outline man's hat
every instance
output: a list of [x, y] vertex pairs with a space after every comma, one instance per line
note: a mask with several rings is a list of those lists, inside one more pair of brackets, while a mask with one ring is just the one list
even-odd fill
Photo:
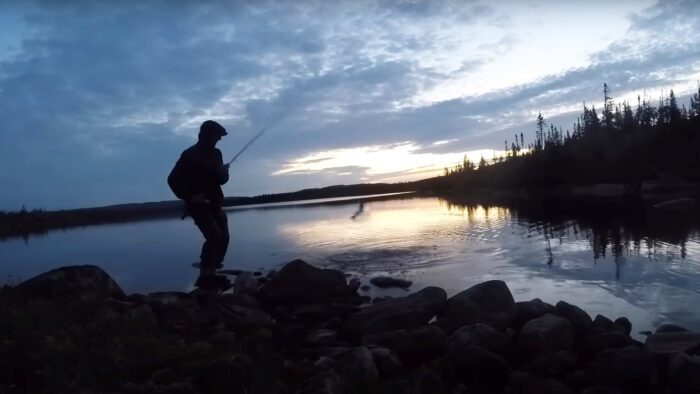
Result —
[[216, 122], [211, 120], [205, 120], [200, 127], [199, 136], [207, 135], [216, 136], [225, 136], [228, 134], [223, 126]]

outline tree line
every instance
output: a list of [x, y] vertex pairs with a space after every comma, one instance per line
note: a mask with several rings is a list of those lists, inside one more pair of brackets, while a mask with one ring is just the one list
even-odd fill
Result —
[[555, 187], [561, 185], [576, 185], [600, 183], [624, 183], [630, 185], [637, 185], [644, 180], [656, 178], [660, 173], [671, 173], [694, 182], [700, 181], [700, 82], [696, 93], [691, 94], [689, 106], [680, 105], [672, 89], [667, 95], [663, 93], [656, 103], [645, 95], [638, 95], [636, 105], [623, 101], [615, 104], [607, 83], [603, 83], [603, 107], [600, 111], [584, 102], [582, 112], [571, 127], [566, 129], [547, 123], [541, 112], [537, 115], [534, 132], [534, 139], [526, 145], [523, 131], [515, 135], [511, 142], [505, 140], [505, 156], [473, 163], [465, 156], [463, 162], [452, 168], [445, 168], [443, 176], [453, 179], [453, 187]]

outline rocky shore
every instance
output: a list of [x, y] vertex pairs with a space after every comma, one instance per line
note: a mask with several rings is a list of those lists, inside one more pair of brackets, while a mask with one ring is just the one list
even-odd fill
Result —
[[56, 269], [0, 291], [0, 393], [390, 393], [425, 394], [492, 393], [517, 394], [700, 393], [700, 334], [663, 324], [642, 343], [629, 336], [633, 325], [624, 317], [591, 316], [576, 306], [560, 300], [555, 306], [538, 299], [516, 303], [505, 282], [496, 280], [480, 283], [449, 298], [440, 287], [425, 287], [402, 297], [369, 299], [358, 294], [360, 280], [347, 280], [342, 271], [317, 268], [297, 259], [276, 272], [263, 275], [237, 271], [233, 291], [221, 293], [203, 290], [126, 295], [109, 275], [96, 266], [73, 266]]

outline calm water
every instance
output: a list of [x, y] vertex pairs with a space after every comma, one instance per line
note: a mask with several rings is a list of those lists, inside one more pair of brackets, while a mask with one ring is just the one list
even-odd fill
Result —
[[[696, 212], [660, 212], [628, 205], [585, 208], [579, 203], [566, 206], [539, 201], [507, 206], [449, 203], [441, 198], [415, 198], [366, 201], [360, 213], [358, 200], [336, 201], [331, 204], [320, 204], [228, 209], [228, 217], [232, 240], [224, 266], [249, 270], [272, 269], [298, 257], [320, 266], [339, 268], [366, 281], [372, 275], [389, 274], [414, 280], [413, 291], [427, 285], [438, 285], [453, 294], [481, 281], [495, 279], [505, 280], [518, 302], [538, 297], [550, 303], [564, 300], [581, 306], [593, 316], [599, 312], [611, 318], [626, 316], [633, 322], [635, 332], [651, 329], [662, 322], [675, 322], [700, 331], [700, 239]], [[143, 292], [191, 289], [197, 273], [190, 264], [198, 259], [202, 238], [190, 219], [173, 218], [57, 231], [36, 237], [11, 239], [0, 243], [0, 277], [11, 282], [17, 282], [61, 265], [94, 264], [101, 266], [128, 292]], [[373, 289], [366, 294], [404, 294], [401, 290], [380, 291]]]

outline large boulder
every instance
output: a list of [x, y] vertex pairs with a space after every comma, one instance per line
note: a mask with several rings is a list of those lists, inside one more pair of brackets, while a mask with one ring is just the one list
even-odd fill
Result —
[[317, 268], [301, 260], [295, 260], [285, 265], [258, 293], [258, 298], [264, 303], [270, 305], [294, 304], [324, 302], [337, 297], [345, 297], [350, 296], [354, 293], [347, 284], [343, 272], [338, 270]]
[[608, 386], [614, 386], [625, 390], [625, 392], [650, 392], [648, 391], [641, 391], [654, 386], [657, 380], [656, 366], [653, 356], [648, 352], [635, 346], [629, 346], [622, 349], [607, 349], [600, 352], [595, 361], [588, 365], [589, 373], [595, 383]]
[[404, 297], [399, 297], [375, 304], [370, 305], [348, 317], [344, 324], [344, 329], [347, 335], [354, 338], [358, 338], [366, 334], [372, 334], [406, 328], [414, 327], [427, 324], [436, 313], [443, 308], [447, 298], [444, 290], [437, 287], [427, 287], [417, 292]]
[[109, 275], [99, 267], [91, 265], [82, 265], [80, 266], [69, 266], [58, 268], [36, 276], [21, 283], [14, 288], [14, 293], [26, 298], [44, 298], [48, 299], [67, 298], [75, 298], [85, 300], [97, 300], [111, 297], [121, 299], [126, 297], [123, 291]]
[[500, 390], [508, 381], [508, 377], [511, 371], [510, 366], [506, 360], [500, 356], [487, 350], [477, 346], [471, 346], [458, 353], [449, 354], [449, 364], [455, 379], [459, 382], [464, 384], [475, 392], [500, 392]]
[[349, 392], [367, 392], [370, 385], [376, 381], [379, 377], [379, 373], [377, 369], [371, 352], [365, 347], [356, 347], [342, 354], [336, 359], [335, 368], [339, 375], [342, 386]]
[[593, 325], [593, 321], [589, 314], [582, 309], [575, 305], [570, 304], [564, 301], [559, 301], [555, 306], [555, 311], [554, 313], [568, 320], [572, 325], [576, 331], [588, 331]]
[[545, 353], [560, 350], [569, 350], [573, 345], [573, 328], [571, 323], [567, 320], [561, 317], [551, 314], [547, 314], [539, 318], [534, 319], [526, 323], [518, 334], [517, 342], [520, 347], [527, 351], [535, 353]]
[[463, 327], [453, 333], [450, 338], [449, 351], [453, 353], [463, 350], [470, 346], [479, 346], [488, 350], [497, 352], [505, 348], [511, 344], [511, 338], [508, 336], [497, 331], [488, 325], [481, 323]]
[[483, 322], [499, 330], [503, 330], [510, 326], [517, 314], [516, 306], [512, 295], [505, 282], [498, 280], [492, 280], [477, 284], [457, 294], [449, 299], [445, 311], [440, 316], [449, 320], [451, 329], [455, 330], [463, 326]]
[[513, 323], [513, 328], [519, 329], [526, 323], [531, 320], [542, 316], [548, 313], [555, 313], [555, 306], [545, 302], [538, 298], [536, 298], [529, 301], [516, 302], [516, 317]]

